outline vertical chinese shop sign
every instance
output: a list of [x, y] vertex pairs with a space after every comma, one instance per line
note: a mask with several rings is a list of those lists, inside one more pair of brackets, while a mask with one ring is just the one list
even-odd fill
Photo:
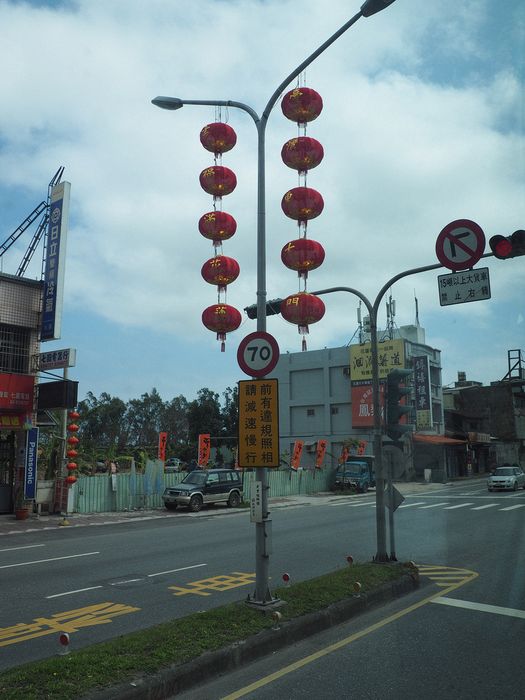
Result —
[[279, 446], [278, 389], [278, 379], [262, 379], [260, 380], [245, 380], [239, 381], [239, 437], [238, 463], [240, 468], [267, 467], [278, 468], [280, 463]]

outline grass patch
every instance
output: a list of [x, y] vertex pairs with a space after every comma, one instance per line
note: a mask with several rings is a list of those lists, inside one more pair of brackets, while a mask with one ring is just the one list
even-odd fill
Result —
[[[0, 697], [4, 700], [76, 700], [84, 694], [158, 671], [164, 668], [189, 661], [208, 651], [213, 651], [249, 637], [273, 625], [271, 617], [238, 602], [178, 619], [138, 632], [127, 635], [61, 656], [22, 666], [0, 673]], [[279, 609], [285, 621], [316, 611], [351, 596], [353, 583], [359, 580], [363, 593], [401, 577], [408, 569], [402, 564], [384, 566], [368, 563], [354, 565], [320, 577], [275, 590], [274, 595], [287, 603]]]

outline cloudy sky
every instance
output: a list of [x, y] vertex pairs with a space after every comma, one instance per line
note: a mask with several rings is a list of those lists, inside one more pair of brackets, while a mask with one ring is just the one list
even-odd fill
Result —
[[[239, 261], [242, 274], [229, 288], [227, 301], [240, 310], [256, 301], [256, 129], [243, 111], [190, 105], [171, 113], [150, 104], [156, 95], [209, 100], [234, 100], [248, 104], [259, 114], [285, 77], [358, 10], [361, 0], [193, 0], [92, 0], [36, 1], [0, 0], [0, 244], [47, 195], [47, 184], [60, 165], [72, 186], [62, 339], [44, 344], [42, 349], [77, 348], [77, 365], [69, 374], [80, 381], [79, 394], [108, 392], [127, 400], [156, 387], [165, 400], [182, 394], [191, 400], [202, 386], [221, 392], [243, 377], [235, 358], [240, 339], [257, 327], [243, 312], [243, 325], [228, 337], [225, 354], [200, 320], [203, 309], [217, 301], [216, 289], [203, 281], [200, 266], [213, 255], [213, 245], [198, 233], [197, 222], [212, 206], [212, 198], [199, 187], [199, 173], [214, 161], [198, 140], [201, 127], [220, 118], [237, 131], [237, 146], [222, 159], [237, 175], [238, 185], [222, 206], [237, 219], [237, 234], [224, 245], [223, 252]], [[324, 145], [325, 160], [308, 175], [308, 185], [323, 194], [325, 211], [308, 226], [309, 235], [323, 244], [327, 255], [323, 266], [309, 275], [309, 290], [349, 285], [373, 300], [386, 282], [402, 270], [438, 263], [434, 245], [441, 230], [452, 220], [467, 218], [479, 223], [487, 238], [525, 227], [525, 6], [522, 0], [398, 0], [382, 13], [360, 20], [309, 67], [301, 83], [321, 93], [325, 109], [306, 131]], [[428, 344], [442, 350], [443, 384], [451, 384], [462, 370], [471, 379], [488, 383], [506, 375], [508, 349], [525, 349], [525, 258], [501, 261], [492, 257], [477, 264], [490, 268], [491, 300], [440, 308], [436, 270], [409, 277], [392, 286], [397, 326], [415, 323], [415, 296]], [[267, 298], [284, 297], [298, 290], [297, 276], [280, 263], [281, 247], [298, 236], [296, 223], [282, 214], [280, 203], [285, 192], [298, 184], [297, 174], [281, 163], [281, 145], [297, 134], [297, 125], [283, 117], [278, 101], [270, 117], [266, 134]], [[310, 329], [309, 349], [346, 345], [356, 334], [358, 298], [341, 292], [325, 297], [326, 317]], [[283, 353], [300, 351], [298, 330], [276, 315], [267, 322]], [[0, 259], [3, 272], [14, 274], [30, 241], [32, 228]], [[40, 278], [41, 250], [34, 257], [26, 276]], [[382, 303], [378, 325], [386, 321]]]

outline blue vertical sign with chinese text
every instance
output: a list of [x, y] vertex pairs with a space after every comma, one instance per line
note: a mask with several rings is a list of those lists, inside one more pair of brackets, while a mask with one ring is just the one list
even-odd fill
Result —
[[63, 295], [65, 264], [66, 243], [68, 226], [70, 182], [61, 182], [52, 189], [50, 201], [49, 216], [49, 223], [46, 241], [46, 257], [44, 275], [44, 287], [41, 330], [41, 341], [60, 339]]

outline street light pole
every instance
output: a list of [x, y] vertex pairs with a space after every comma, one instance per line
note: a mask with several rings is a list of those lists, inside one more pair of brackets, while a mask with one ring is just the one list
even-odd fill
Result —
[[[369, 17], [391, 5], [396, 0], [365, 0], [359, 12], [344, 24], [284, 79], [269, 99], [261, 117], [247, 104], [229, 100], [191, 100], [161, 96], [154, 98], [151, 103], [161, 108], [174, 111], [185, 105], [201, 105], [235, 107], [247, 112], [252, 118], [257, 129], [258, 141], [257, 212], [257, 289], [256, 293], [257, 309], [257, 331], [266, 331], [266, 234], [265, 185], [265, 135], [266, 127], [271, 111], [285, 88], [324, 51], [362, 17]], [[255, 606], [264, 608], [276, 602], [269, 589], [269, 555], [271, 547], [270, 519], [268, 517], [268, 484], [267, 467], [256, 467], [256, 480], [261, 482], [263, 522], [256, 523], [256, 580], [254, 597], [248, 601]]]

